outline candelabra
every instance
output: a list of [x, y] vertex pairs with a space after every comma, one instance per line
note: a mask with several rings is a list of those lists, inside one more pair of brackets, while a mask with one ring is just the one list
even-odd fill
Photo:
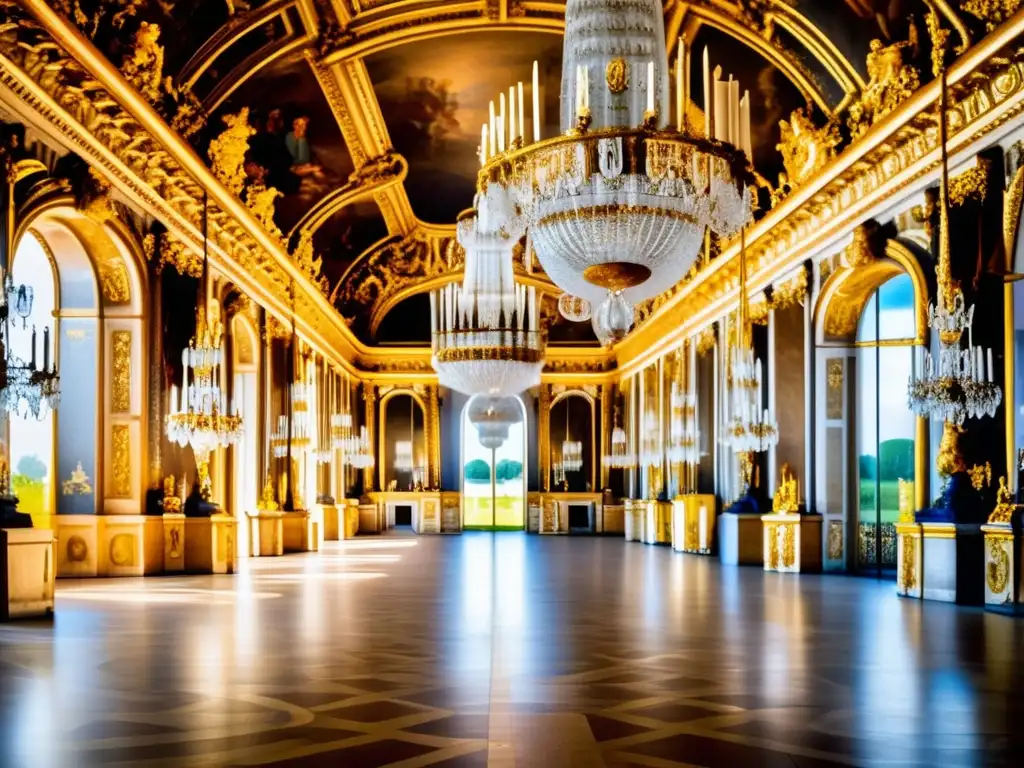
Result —
[[777, 422], [768, 409], [762, 409], [763, 398], [761, 361], [755, 355], [751, 339], [747, 290], [745, 236], [741, 231], [740, 272], [740, 296], [736, 330], [736, 344], [729, 351], [726, 368], [723, 435], [722, 442], [736, 453], [739, 460], [741, 495], [750, 489], [755, 454], [766, 451], [778, 443], [779, 435]]

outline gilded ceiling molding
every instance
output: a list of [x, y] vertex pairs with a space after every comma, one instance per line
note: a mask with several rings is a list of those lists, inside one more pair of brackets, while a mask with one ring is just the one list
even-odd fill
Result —
[[[304, 55], [320, 86], [342, 134], [343, 139], [355, 166], [358, 168], [367, 162], [368, 150], [364, 147], [351, 110], [344, 97], [335, 71], [323, 64], [312, 49], [305, 49]], [[369, 154], [373, 154], [371, 147]]]
[[1022, 205], [1024, 201], [1024, 165], [1021, 165], [1015, 172], [1004, 196], [1003, 231], [1005, 260], [1007, 273], [1013, 273], [1015, 269], [1016, 246], [1019, 235]]
[[[933, 111], [940, 83], [934, 79], [907, 99], [826, 167], [816, 172], [788, 198], [747, 231], [750, 290], [758, 291], [828, 244], [849, 235], [857, 224], [873, 215], [880, 206], [891, 205], [895, 194], [917, 190], [938, 178], [940, 153]], [[947, 73], [953, 96], [947, 113], [950, 155], [983, 150], [985, 138], [1024, 111], [1024, 63], [1016, 59], [1017, 39], [1024, 31], [1024, 16], [996, 30], [956, 60]], [[635, 373], [692, 333], [726, 312], [737, 300], [739, 242], [732, 242], [696, 278], [677, 288], [649, 318], [615, 347], [623, 377]]]
[[[181, 69], [177, 76], [177, 80], [192, 88], [201, 76], [215, 63], [217, 58], [249, 32], [273, 21], [275, 17], [281, 16], [286, 26], [291, 26], [286, 14], [289, 9], [296, 8], [304, 26], [302, 37], [305, 42], [311, 40], [317, 33], [317, 14], [312, 0], [271, 0], [270, 2], [241, 14], [234, 15], [208, 39]], [[241, 83], [231, 83], [232, 91]], [[264, 46], [259, 52], [264, 52], [272, 46]], [[222, 79], [231, 82], [230, 76], [226, 75]]]
[[[349, 369], [360, 345], [314, 285], [298, 269], [279, 242], [262, 229], [245, 206], [217, 182], [208, 168], [90, 43], [42, 0], [26, 0], [18, 5], [4, 1], [4, 9], [17, 20], [0, 30], [0, 85], [12, 93], [15, 108], [25, 119], [59, 140], [102, 172], [134, 205], [163, 222], [170, 232], [194, 251], [201, 251], [202, 196], [205, 189], [210, 194], [210, 255], [213, 266], [279, 318], [293, 313], [289, 290], [293, 282], [298, 288], [294, 304], [299, 332], [320, 354]], [[58, 75], [65, 68], [88, 71], [93, 77], [76, 75], [70, 82]], [[42, 24], [42, 28], [22, 16], [25, 8]], [[72, 51], [77, 63], [68, 57]]]

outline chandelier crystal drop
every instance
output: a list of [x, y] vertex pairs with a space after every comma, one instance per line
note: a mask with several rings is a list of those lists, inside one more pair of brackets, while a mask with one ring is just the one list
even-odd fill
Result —
[[441, 385], [469, 395], [484, 394], [496, 397], [515, 395], [539, 384], [543, 361], [544, 346], [540, 330], [539, 311], [535, 287], [515, 284], [512, 253], [516, 240], [501, 233], [483, 233], [475, 213], [461, 217], [457, 227], [457, 237], [465, 252], [465, 269], [462, 285], [450, 284], [431, 294], [432, 363]]
[[562, 444], [562, 465], [565, 472], [577, 472], [581, 470], [583, 465], [583, 449], [581, 441], [571, 440], [565, 440]]
[[620, 423], [618, 406], [615, 407], [614, 424], [611, 435], [611, 451], [601, 459], [604, 465], [612, 469], [628, 469], [636, 466], [636, 460], [629, 448], [629, 443], [627, 435]]
[[662, 461], [662, 446], [660, 440], [660, 433], [657, 415], [653, 408], [647, 408], [641, 420], [641, 433], [639, 462], [642, 466], [651, 467], [660, 466]]
[[367, 428], [365, 425], [360, 427], [358, 436], [353, 435], [347, 451], [347, 463], [354, 468], [359, 469], [366, 469], [374, 466], [374, 459]]
[[[534, 65], [532, 142], [527, 142], [523, 100], [520, 95], [517, 123], [513, 88], [506, 114], [504, 94], [482, 132], [478, 204], [482, 231], [517, 239], [528, 230], [538, 259], [548, 277], [564, 292], [598, 306], [615, 295], [629, 307], [671, 289], [694, 265], [708, 229], [727, 238], [751, 220], [753, 178], [750, 168], [749, 96], [741, 98], [738, 81], [721, 81], [719, 68], [711, 72], [707, 52], [704, 57], [705, 123], [701, 132], [686, 122], [685, 109], [689, 101], [689, 59], [680, 40], [675, 76], [677, 96], [676, 121], [669, 127], [669, 82], [662, 3], [657, 0], [567, 0], [561, 90], [561, 135], [541, 140], [538, 66]], [[628, 332], [633, 313], [628, 322], [604, 323], [604, 333], [614, 336]]]
[[415, 467], [413, 452], [413, 442], [406, 440], [396, 441], [395, 448], [395, 454], [394, 469], [400, 471], [407, 472], [411, 472]]

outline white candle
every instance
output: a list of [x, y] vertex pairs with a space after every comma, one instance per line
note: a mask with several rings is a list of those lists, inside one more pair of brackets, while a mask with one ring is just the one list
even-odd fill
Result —
[[517, 135], [522, 138], [525, 144], [525, 122], [524, 99], [524, 91], [522, 81], [517, 82], [517, 94], [519, 122], [518, 131]]
[[514, 87], [509, 87], [509, 122], [508, 139], [510, 148], [515, 139], [517, 129], [516, 110], [516, 104], [515, 91]]
[[486, 164], [488, 155], [488, 125], [482, 125], [480, 150], [481, 162], [482, 166]]
[[535, 60], [533, 64], [532, 83], [532, 90], [533, 112], [532, 116], [534, 140], [536, 142], [540, 140], [540, 109], [539, 86], [539, 63]]
[[713, 104], [714, 109], [713, 128], [715, 139], [728, 141], [729, 89], [729, 83], [721, 80], [721, 67], [716, 67], [713, 73], [713, 87], [714, 91]]
[[583, 103], [585, 108], [589, 110], [589, 69], [584, 66], [583, 69]]
[[987, 348], [987, 382], [990, 383], [993, 381], [993, 371], [992, 352], [992, 348]]
[[678, 42], [678, 48], [676, 66], [676, 113], [677, 131], [683, 131], [684, 115], [683, 62], [684, 62], [685, 48], [683, 39], [680, 35]]
[[495, 105], [492, 99], [489, 105], [489, 150], [488, 155], [493, 156], [496, 152], [496, 145], [497, 133], [495, 129], [496, 118], [495, 109]]
[[648, 62], [647, 73], [647, 113], [654, 113], [655, 97], [655, 90], [654, 75], [655, 69], [654, 60]]
[[177, 412], [178, 405], [177, 386], [172, 384], [170, 395], [170, 402], [169, 409], [171, 413]]
[[740, 146], [743, 152], [747, 155], [748, 161], [752, 162], [752, 146], [750, 122], [750, 102], [749, 91], [745, 91], [743, 98], [740, 105]]
[[708, 48], [705, 47], [703, 55], [703, 72], [704, 94], [705, 128], [705, 136], [709, 139], [713, 137], [713, 91], [709, 61], [709, 55]]
[[740, 146], [740, 107], [739, 84], [730, 74], [729, 87], [730, 87], [729, 96], [729, 109], [730, 131], [729, 142], [735, 146]]
[[499, 112], [497, 125], [498, 133], [498, 148], [499, 152], [504, 152], [506, 147], [505, 140], [506, 110], [505, 96], [502, 92], [499, 96]]
[[582, 66], [578, 65], [577, 64], [576, 73], [575, 106], [575, 113], [578, 117], [582, 112], [584, 103], [583, 100], [583, 92], [584, 86], [582, 76]]

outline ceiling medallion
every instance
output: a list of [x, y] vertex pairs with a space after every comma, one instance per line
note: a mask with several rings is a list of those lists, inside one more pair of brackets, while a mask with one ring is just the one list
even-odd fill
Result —
[[610, 60], [607, 65], [605, 72], [606, 83], [610, 92], [614, 94], [620, 94], [626, 91], [628, 87], [628, 67], [626, 61], [619, 57]]
[[[527, 140], [523, 98], [500, 97], [482, 131], [478, 200], [480, 234], [517, 240], [528, 231], [540, 265], [560, 290], [591, 302], [599, 338], [614, 342], [626, 335], [634, 323], [636, 304], [665, 292], [682, 280], [694, 264], [708, 229], [723, 237], [734, 235], [751, 220], [753, 196], [749, 93], [741, 97], [737, 80], [723, 80], [721, 68], [710, 69], [708, 51], [704, 51], [705, 121], [701, 131], [686, 123], [689, 58], [680, 39], [675, 68], [675, 122], [670, 125], [668, 60], [664, 56], [619, 52], [666, 51], [662, 4], [656, 0], [640, 0], [625, 5], [617, 0], [567, 0], [560, 134], [543, 140], [540, 135], [538, 66], [534, 64], [532, 141]], [[591, 74], [604, 70], [607, 87], [592, 87]]]

